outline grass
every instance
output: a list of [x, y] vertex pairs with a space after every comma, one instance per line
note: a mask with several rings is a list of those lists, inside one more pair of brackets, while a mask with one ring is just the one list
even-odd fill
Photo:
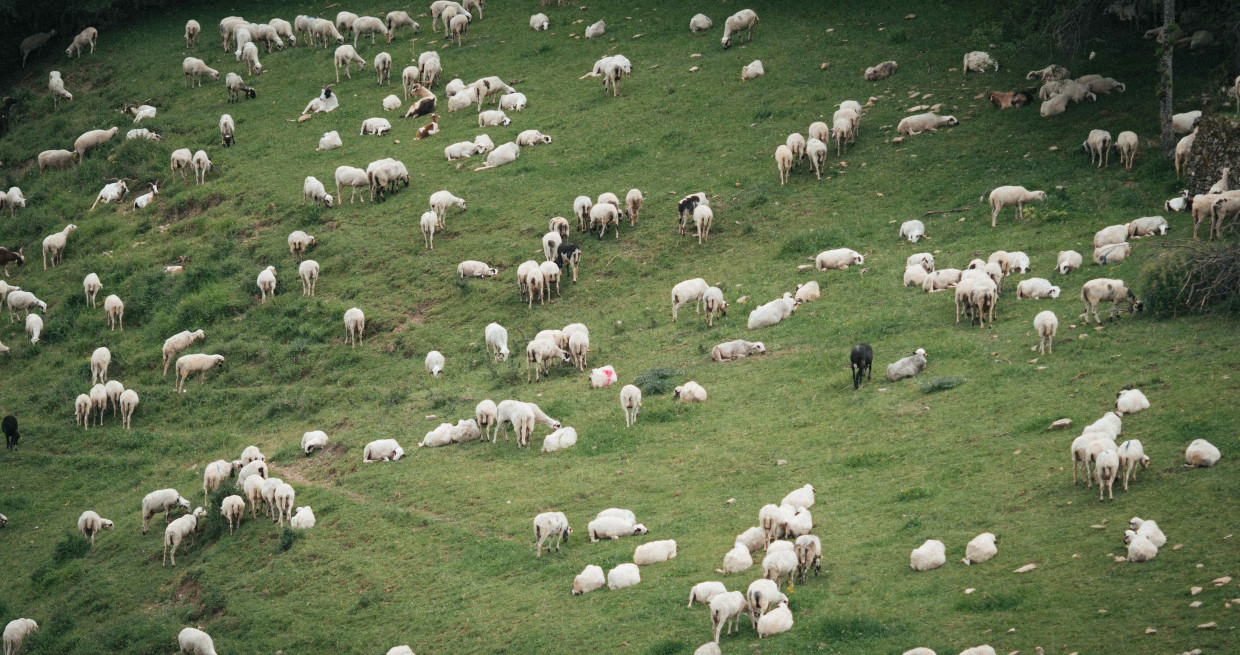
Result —
[[[823, 575], [793, 591], [797, 627], [760, 645], [748, 629], [724, 642], [725, 651], [895, 653], [923, 644], [948, 653], [988, 641], [1000, 651], [1127, 652], [1236, 651], [1227, 591], [1207, 586], [1202, 609], [1188, 610], [1186, 588], [1235, 571], [1236, 442], [1237, 344], [1234, 320], [1196, 316], [1167, 320], [1127, 315], [1098, 329], [1078, 323], [1080, 284], [1099, 275], [1134, 281], [1151, 245], [1140, 241], [1131, 261], [1057, 277], [1050, 271], [1059, 249], [1087, 250], [1097, 228], [1155, 212], [1178, 190], [1170, 164], [1157, 157], [1153, 60], [1140, 36], [1105, 22], [1094, 62], [1061, 62], [1078, 74], [1101, 72], [1126, 82], [1129, 90], [1044, 120], [1032, 109], [999, 112], [974, 95], [1026, 86], [1022, 73], [1048, 64], [1050, 53], [1013, 50], [995, 38], [1004, 9], [891, 1], [865, 5], [757, 2], [756, 40], [720, 49], [720, 28], [733, 3], [614, 3], [589, 9], [546, 7], [553, 29], [535, 34], [525, 26], [532, 6], [499, 2], [471, 27], [464, 47], [441, 49], [446, 79], [501, 75], [530, 98], [511, 126], [486, 130], [498, 144], [531, 127], [554, 137], [504, 168], [478, 173], [442, 161], [441, 147], [479, 134], [470, 112], [443, 115], [441, 135], [414, 142], [414, 123], [396, 118], [389, 139], [354, 135], [387, 94], [367, 71], [339, 84], [340, 111], [287, 123], [333, 76], [330, 49], [259, 54], [269, 73], [249, 78], [259, 98], [230, 106], [220, 82], [184, 89], [179, 61], [191, 54], [226, 73], [241, 68], [213, 37], [222, 16], [331, 15], [326, 3], [191, 4], [102, 32], [96, 53], [69, 62], [49, 47], [9, 93], [20, 98], [13, 131], [0, 140], [0, 185], [22, 187], [30, 207], [0, 222], [0, 243], [36, 253], [6, 279], [49, 302], [41, 344], [0, 319], [6, 355], [0, 408], [22, 420], [21, 450], [1, 452], [1, 547], [12, 575], [0, 576], [0, 621], [28, 615], [42, 625], [24, 653], [169, 653], [182, 627], [202, 624], [221, 652], [374, 653], [408, 642], [417, 653], [575, 653], [582, 649], [685, 654], [709, 638], [706, 610], [682, 608], [687, 588], [709, 578], [737, 534], [754, 524], [759, 507], [808, 482], [820, 492], [814, 513], [824, 544]], [[319, 524], [291, 541], [262, 517], [181, 545], [177, 569], [161, 567], [159, 527], [140, 535], [139, 500], [150, 490], [173, 486], [197, 504], [203, 466], [258, 444]], [[1010, 280], [991, 330], [955, 324], [951, 298], [900, 287], [905, 257], [929, 249], [948, 267], [997, 250], [1021, 250], [1065, 292], [1058, 300], [1015, 301]], [[579, 282], [532, 311], [516, 295], [514, 268], [537, 255], [549, 218], [570, 213], [574, 197], [636, 187], [647, 197], [640, 224], [602, 240], [572, 232], [584, 251]], [[1051, 419], [1090, 423], [1130, 384], [1142, 386], [1153, 408], [1125, 419], [1124, 436], [1142, 439], [1153, 464], [1128, 491], [1103, 504], [1066, 471], [1072, 433], [1044, 431]], [[624, 430], [615, 387], [597, 391], [566, 365], [527, 385], [519, 352], [536, 332], [578, 321], [591, 327], [590, 366], [615, 365], [623, 385], [654, 369], [663, 385], [698, 380], [711, 395], [705, 406], [675, 406], [670, 394], [647, 395], [637, 427]], [[441, 421], [466, 417], [486, 398], [532, 400], [581, 435], [577, 447], [548, 456], [503, 442], [421, 450], [412, 446]], [[571, 578], [591, 563], [609, 567], [627, 560], [641, 538], [591, 544], [581, 535], [596, 511], [631, 507], [656, 539], [677, 538], [679, 557], [645, 570], [639, 587], [570, 598]], [[850, 98], [875, 98], [854, 147], [830, 161], [821, 183], [801, 169], [781, 188], [771, 159], [774, 147]], [[413, 182], [383, 204], [300, 205], [302, 180], [389, 156], [405, 161]], [[73, 398], [89, 389], [89, 354], [103, 344], [114, 353], [110, 375], [142, 394], [131, 430], [73, 426]], [[162, 143], [113, 140], [73, 169], [40, 175], [28, 165], [41, 149], [67, 147], [85, 129], [127, 124], [119, 106], [150, 97]], [[930, 353], [925, 379], [966, 378], [957, 390], [925, 395], [916, 380], [851, 385], [847, 352], [858, 341], [874, 345], [876, 370], [922, 346]], [[160, 372], [162, 339], [198, 327], [208, 335], [194, 350], [226, 355], [226, 365], [177, 395]], [[674, 283], [697, 276], [720, 286], [733, 306], [712, 329], [689, 311], [671, 323], [667, 295]], [[1094, 128], [1137, 131], [1145, 142], [1133, 170], [1088, 168], [1078, 144]], [[1047, 190], [1051, 200], [992, 230], [977, 197], [1007, 182]], [[890, 144], [913, 90], [944, 102], [960, 126]], [[743, 328], [749, 310], [812, 278], [824, 293], [787, 321], [754, 334]], [[1146, 565], [1122, 564], [1121, 526], [1134, 514], [1156, 519], [1174, 544]], [[106, 177], [167, 181], [154, 209], [87, 208]], [[676, 235], [674, 200], [697, 190], [708, 192], [716, 219], [707, 245]], [[445, 188], [468, 200], [468, 212], [451, 211], [433, 252], [424, 251], [417, 223], [431, 192]], [[302, 298], [285, 238], [295, 228], [319, 237], [308, 255], [323, 267], [316, 299]], [[577, 531], [561, 552], [533, 557], [532, 516], [564, 510]], [[88, 307], [79, 285], [91, 271], [126, 302], [125, 332], [108, 332], [102, 309]], [[1177, 109], [1187, 109], [1218, 60], [1177, 51]], [[613, 50], [631, 58], [634, 70], [614, 99], [580, 75]], [[168, 177], [170, 151], [205, 148], [217, 166], [202, 187]], [[865, 271], [797, 272], [819, 250], [847, 246], [867, 254]], [[387, 49], [400, 69], [437, 40], [423, 19], [423, 33], [358, 49], [366, 60]], [[66, 539], [85, 508], [117, 522], [86, 553]], [[945, 541], [950, 565], [931, 573], [910, 572], [907, 553], [929, 537]], [[722, 365], [709, 360], [712, 345], [737, 338], [765, 341], [768, 354]], [[37, 253], [42, 237], [75, 222], [63, 265], [44, 273]], [[984, 565], [960, 566], [966, 541], [984, 530], [1000, 535], [999, 556]], [[1037, 356], [1031, 319], [1046, 308], [1062, 319], [1053, 355]], [[1224, 451], [1217, 469], [1181, 469], [1183, 447], [1204, 437]], [[400, 463], [360, 465], [365, 442], [397, 437], [409, 453]], [[963, 77], [948, 70], [978, 47], [1002, 61], [1002, 73]], [[513, 360], [490, 364], [482, 329], [493, 320], [508, 327]], [[969, 212], [925, 217], [929, 240], [912, 246], [896, 236], [900, 221], [962, 206]], [[341, 315], [355, 305], [368, 315], [364, 345], [345, 347]], [[44, 90], [47, 70], [60, 69], [75, 100], [54, 113]], [[457, 282], [454, 267], [466, 258], [500, 267], [498, 278]], [[294, 448], [305, 430], [325, 429], [334, 447], [307, 457]], [[278, 296], [260, 305], [254, 278], [267, 265], [277, 266]], [[862, 81], [863, 68], [892, 57], [901, 71], [878, 84]], [[188, 17], [204, 25], [203, 43], [187, 53], [180, 38]], [[422, 362], [431, 348], [448, 356], [443, 377], [430, 379]], [[714, 18], [716, 29], [695, 37], [684, 26], [700, 10]], [[235, 117], [237, 145], [219, 146], [218, 116]], [[568, 38], [602, 17], [609, 34], [594, 42]], [[760, 57], [768, 76], [742, 85], [739, 68]], [[320, 134], [340, 130], [342, 150], [314, 152]], [[347, 7], [358, 14], [424, 8], [363, 3]], [[1191, 221], [1174, 214], [1171, 239], [1183, 237]], [[724, 580], [743, 589], [758, 569]]]

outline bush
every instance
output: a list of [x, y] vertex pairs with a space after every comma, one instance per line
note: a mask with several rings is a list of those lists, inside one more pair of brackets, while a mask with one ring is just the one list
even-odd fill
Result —
[[287, 552], [291, 547], [296, 539], [296, 535], [289, 527], [285, 527], [281, 535], [279, 548], [279, 552]]
[[1233, 313], [1240, 310], [1240, 247], [1234, 242], [1226, 244], [1204, 244], [1196, 242], [1182, 242], [1163, 246], [1158, 256], [1143, 267], [1137, 285], [1140, 290], [1139, 298], [1146, 304], [1146, 309], [1158, 317], [1169, 317], [1191, 313], [1216, 312]]
[[54, 548], [52, 560], [53, 565], [58, 566], [72, 559], [76, 559], [84, 557], [88, 554], [91, 548], [90, 542], [85, 538], [77, 534], [67, 534]]
[[633, 384], [641, 389], [643, 396], [665, 394], [672, 390], [675, 385], [668, 378], [685, 375], [685, 371], [663, 367], [646, 370], [636, 378]]

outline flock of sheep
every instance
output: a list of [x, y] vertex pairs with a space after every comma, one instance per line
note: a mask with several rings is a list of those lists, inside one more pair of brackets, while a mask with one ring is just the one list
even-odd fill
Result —
[[[762, 575], [743, 591], [728, 591], [722, 581], [705, 581], [691, 587], [688, 601], [709, 606], [714, 639], [696, 650], [696, 655], [718, 655], [723, 628], [731, 635], [743, 613], [760, 639], [790, 630], [795, 622], [780, 584], [804, 583], [821, 568], [822, 543], [812, 532], [815, 488], [808, 484], [760, 510], [757, 525], [738, 535], [717, 573], [733, 575], [753, 567], [752, 553], [763, 550]], [[384, 36], [390, 44], [400, 27], [420, 28], [405, 11], [393, 11], [383, 19], [340, 12], [334, 21], [306, 16], [257, 25], [235, 16], [219, 21], [223, 48], [246, 66], [248, 75], [262, 75], [259, 46], [269, 53], [289, 46], [338, 44], [333, 60], [337, 72], [368, 63], [355, 50], [361, 36]], [[1009, 275], [1029, 273], [1033, 265], [1026, 253], [999, 251], [959, 268], [937, 268], [933, 253], [908, 256], [902, 283], [931, 293], [954, 289], [956, 316], [993, 326], [997, 300]], [[270, 475], [266, 456], [250, 445], [236, 461], [218, 460], [204, 467], [204, 500], [231, 477], [240, 493], [226, 496], [219, 509], [233, 532], [248, 507], [254, 520], [260, 507], [274, 523], [307, 530], [316, 524], [311, 507], [295, 507], [294, 487]], [[1122, 475], [1123, 490], [1150, 461], [1138, 439], [1116, 443], [1124, 417], [1151, 406], [1140, 390], [1126, 389], [1117, 398], [1116, 409], [1089, 426], [1071, 444], [1074, 484], [1081, 467], [1088, 485], [1098, 482], [1100, 501]], [[429, 430], [417, 447], [491, 441], [512, 426], [518, 448], [529, 446], [537, 424], [550, 428], [541, 451], [552, 452], [576, 445], [578, 433], [527, 401], [480, 401], [473, 416]], [[840, 104], [831, 121], [810, 123], [807, 138], [796, 132], [774, 150], [781, 187], [805, 160], [820, 180], [833, 140], [839, 157], [857, 139], [865, 106], [849, 99]], [[576, 283], [583, 249], [568, 241], [572, 223], [557, 215], [542, 238], [544, 261], [525, 261], [516, 270], [518, 288], [528, 307], [544, 302], [568, 270]], [[339, 166], [335, 173], [335, 196], [313, 175], [304, 179], [303, 200], [338, 207], [345, 187], [377, 202], [411, 180], [405, 164], [389, 157], [362, 168]], [[108, 406], [128, 430], [140, 397], [107, 375], [112, 352], [101, 346], [90, 357], [92, 387], [75, 400], [75, 419], [81, 426], [101, 425]], [[456, 78], [444, 85], [450, 113], [478, 105], [478, 127], [509, 125], [506, 111], [521, 112], [528, 99], [493, 75], [467, 84]], [[563, 362], [586, 374], [590, 329], [576, 323], [537, 334], [526, 346], [527, 381], [535, 382]], [[443, 69], [438, 53], [430, 50], [402, 72], [403, 96], [389, 95], [381, 105], [388, 112], [413, 99], [404, 117], [431, 117], [415, 139], [438, 133], [437, 97], [432, 91]], [[182, 541], [193, 538], [209, 509], [195, 508], [173, 488], [149, 493], [141, 502], [142, 533], [160, 512], [165, 516], [164, 557], [173, 561]], [[640, 584], [640, 568], [677, 557], [677, 541], [667, 538], [638, 545], [632, 560], [607, 571], [590, 564], [572, 582], [573, 595]], [[575, 198], [572, 211], [579, 233], [618, 234], [623, 218], [635, 229], [646, 198], [633, 188], [623, 202], [612, 192]], [[1042, 81], [1043, 117], [1063, 113], [1067, 105], [1125, 89], [1124, 84], [1095, 74], [1072, 80], [1064, 68], [1052, 65], [1028, 75]], [[1212, 238], [1225, 218], [1240, 214], [1240, 192], [1230, 191], [1227, 168], [1208, 194], [1167, 201], [1167, 210], [1192, 211], [1195, 225], [1208, 220]], [[186, 381], [223, 365], [223, 354], [180, 354], [206, 335], [202, 329], [170, 336], [162, 346], [163, 376], [175, 361], [175, 389], [184, 393]], [[1131, 253], [1128, 239], [1168, 233], [1167, 220], [1154, 216], [1104, 228], [1094, 236], [1094, 265], [1120, 262]], [[487, 154], [486, 170], [513, 162], [524, 147], [551, 143], [551, 137], [531, 129], [497, 148], [486, 134], [444, 148], [448, 162]], [[730, 307], [721, 289], [695, 277], [671, 288], [671, 318], [691, 302], [711, 327]], [[753, 309], [746, 324], [751, 331], [776, 325], [822, 294], [815, 280]], [[482, 20], [483, 0], [437, 1], [430, 5], [431, 25], [460, 46], [476, 13]], [[47, 304], [30, 292], [0, 280], [0, 299], [8, 302], [11, 323], [22, 310], [32, 344], [39, 341]], [[1082, 284], [1085, 323], [1104, 301], [1138, 310], [1142, 304], [1122, 280], [1099, 278]], [[119, 133], [114, 127], [85, 132], [70, 150], [47, 150], [38, 155], [40, 171], [71, 166]], [[609, 508], [588, 523], [590, 541], [649, 534], [630, 509]], [[677, 201], [680, 235], [692, 228], [699, 245], [707, 243], [714, 216], [706, 193], [692, 193]], [[1128, 170], [1137, 148], [1137, 134], [1125, 130], [1114, 142], [1106, 131], [1092, 130], [1082, 147], [1099, 166], [1106, 166], [1113, 146]], [[1125, 536], [1129, 561], [1148, 561], [1167, 540], [1154, 521], [1134, 517]], [[452, 207], [466, 211], [466, 200], [444, 189], [433, 194], [419, 222], [428, 251]], [[305, 296], [314, 297], [320, 264], [304, 257], [319, 241], [301, 230], [287, 237]], [[544, 512], [533, 518], [536, 556], [545, 544], [558, 551], [573, 531], [563, 512]], [[993, 228], [1002, 209], [1013, 206], [1018, 220], [1026, 203], [1047, 200], [1046, 192], [1002, 185], [988, 194]], [[213, 166], [205, 151], [182, 148], [171, 153], [171, 169], [204, 184]], [[899, 139], [959, 124], [955, 117], [930, 112], [907, 117], [898, 124]], [[822, 252], [801, 269], [840, 270], [865, 264], [865, 255], [845, 247]], [[633, 65], [621, 54], [602, 58], [585, 77], [601, 77], [613, 96]], [[925, 572], [945, 564], [945, 544], [930, 539], [910, 553], [910, 568]], [[710, 358], [722, 363], [766, 352], [764, 343], [738, 339], [714, 346]], [[43, 240], [44, 271], [59, 264], [76, 226], [71, 224]], [[380, 439], [365, 445], [362, 462], [399, 461], [405, 452], [395, 439]], [[926, 350], [919, 350], [887, 366], [889, 381], [915, 376], [927, 367]], [[997, 555], [996, 536], [987, 531], [968, 543], [964, 565], [983, 563]], [[722, 47], [744, 31], [752, 42], [757, 15], [747, 8], [726, 19]], [[1058, 298], [1061, 288], [1035, 276], [1015, 285], [1017, 299]], [[213, 655], [214, 646], [207, 633], [188, 627], [178, 637], [182, 654]], [[509, 359], [508, 331], [493, 322], [484, 331], [486, 349], [497, 363]], [[1042, 354], [1052, 353], [1059, 317], [1044, 310], [1033, 321]], [[627, 427], [635, 426], [642, 403], [642, 389], [629, 383], [618, 394]], [[5, 655], [14, 655], [37, 623], [17, 618], [4, 631]], [[1213, 466], [1221, 455], [1216, 447], [1199, 438], [1186, 451], [1187, 466]], [[197, 57], [182, 62], [186, 85], [219, 79], [219, 72]], [[344, 313], [347, 345], [364, 344], [365, 314], [356, 306]], [[78, 529], [90, 542], [115, 523], [88, 509], [79, 518]], [[851, 353], [855, 388], [869, 375], [874, 350], [861, 343]], [[231, 71], [224, 78], [230, 103], [257, 97], [257, 91]], [[982, 73], [1000, 66], [987, 52], [966, 53], [962, 72]], [[338, 109], [339, 96], [325, 86], [301, 116]], [[94, 204], [120, 202], [129, 191], [125, 179], [116, 179], [99, 191]], [[267, 265], [256, 277], [261, 303], [276, 295], [276, 267]], [[674, 390], [677, 402], [707, 402], [706, 388], [692, 380]], [[458, 264], [459, 277], [493, 277], [500, 271], [484, 262], [469, 260]], [[124, 303], [114, 294], [103, 301], [110, 328], [123, 330]], [[98, 32], [90, 27], [73, 39], [69, 56], [94, 51]], [[614, 368], [606, 365], [588, 372], [593, 388], [609, 387], [618, 380]], [[314, 430], [303, 435], [300, 448], [307, 454], [329, 446], [328, 434]], [[1083, 265], [1081, 254], [1063, 250], [1054, 267], [1061, 277]], [[48, 87], [55, 102], [74, 100], [58, 71], [51, 72]], [[377, 116], [364, 121], [359, 135], [385, 135], [393, 129], [389, 120]], [[888, 60], [866, 70], [864, 78], [875, 82], [898, 72], [898, 62]], [[914, 243], [927, 235], [924, 223], [913, 219], [900, 225], [900, 237]], [[382, 51], [373, 62], [379, 86], [390, 82], [392, 56]], [[444, 354], [431, 350], [424, 363], [429, 375], [441, 376], [447, 364]], [[223, 145], [235, 144], [235, 121], [226, 113], [218, 121]], [[91, 272], [82, 283], [92, 309], [104, 284]], [[0, 196], [0, 207], [26, 207], [26, 198], [16, 186]], [[143, 104], [124, 107], [137, 123], [156, 116], [157, 108]], [[0, 249], [0, 264], [25, 264], [24, 250]], [[193, 19], [185, 26], [185, 46], [195, 48], [202, 27]], [[155, 199], [159, 187], [154, 183], [131, 204], [140, 211]], [[1177, 174], [1193, 143], [1194, 130], [1176, 148]], [[1175, 116], [1178, 131], [1192, 131], [1200, 112]], [[339, 132], [325, 132], [318, 150], [341, 148]], [[692, 32], [710, 30], [713, 21], [699, 13], [689, 23]], [[41, 46], [54, 32], [24, 40], [23, 56]], [[742, 80], [766, 74], [760, 59], [744, 67]], [[160, 141], [161, 134], [137, 127], [126, 138]], [[1020, 106], [1013, 94], [991, 94], [996, 106]], [[531, 30], [547, 30], [550, 20], [542, 13], [530, 17]], [[602, 20], [587, 27], [586, 39], [602, 35], [607, 27]], [[965, 650], [971, 655], [995, 653], [988, 645]], [[487, 97], [494, 97], [497, 110], [482, 110]], [[413, 653], [403, 645], [388, 654]], [[173, 510], [186, 513], [170, 521]]]

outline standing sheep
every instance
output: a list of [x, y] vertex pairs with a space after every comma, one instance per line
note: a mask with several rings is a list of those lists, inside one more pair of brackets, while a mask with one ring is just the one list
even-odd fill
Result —
[[1133, 164], [1133, 160], [1137, 151], [1139, 143], [1138, 137], [1135, 132], [1129, 131], [1122, 131], [1115, 140], [1114, 146], [1121, 158], [1121, 162], [1126, 171], [1131, 171]]
[[165, 513], [165, 524], [169, 522], [169, 514], [172, 509], [179, 507], [188, 511], [190, 507], [190, 502], [179, 495], [175, 489], [163, 489], [146, 494], [142, 502], [142, 517], [143, 525], [142, 530], [143, 534], [148, 534], [150, 518], [161, 512]]
[[[34, 620], [26, 618], [19, 618], [7, 623], [3, 633], [4, 655], [19, 655], [24, 639], [38, 629], [38, 625]], [[26, 42], [23, 40], [23, 64], [26, 53], [25, 48]]]
[[77, 230], [77, 226], [73, 224], [69, 224], [59, 232], [53, 234], [46, 237], [43, 241], [43, 256], [44, 270], [48, 269], [48, 256], [50, 253], [52, 267], [54, 268], [56, 264], [62, 261], [63, 256], [63, 252], [67, 244], [67, 240], [68, 236]]
[[230, 535], [233, 534], [234, 528], [239, 525], [244, 515], [245, 503], [244, 499], [238, 495], [229, 495], [222, 501], [221, 508], [221, 514], [228, 522], [230, 531]]
[[183, 356], [177, 359], [175, 368], [176, 376], [174, 391], [186, 393], [185, 384], [191, 375], [200, 374], [200, 385], [205, 383], [205, 373], [218, 365], [222, 365], [225, 360], [224, 356], [218, 354], [210, 355], [200, 353]]
[[1112, 486], [1119, 473], [1119, 457], [1115, 450], [1109, 448], [1099, 453], [1096, 459], [1094, 473], [1095, 479], [1099, 485], [1101, 502], [1103, 500], [1104, 484], [1109, 498], [1113, 500]]
[[[566, 542], [569, 536], [573, 532], [566, 517], [563, 512], [545, 512], [536, 516], [533, 521], [537, 550], [537, 556], [541, 557], [541, 549], [544, 542], [555, 536], [555, 550], [559, 552], [562, 542]], [[547, 545], [550, 551], [550, 544]]]
[[63, 98], [69, 101], [73, 101], [73, 95], [66, 90], [63, 79], [59, 71], [50, 71], [49, 78], [48, 88], [52, 95], [54, 102], [54, 108], [58, 110], [59, 100]]
[[118, 296], [113, 294], [106, 297], [104, 303], [104, 307], [108, 317], [109, 326], [112, 331], [118, 328], [123, 332], [123, 322], [124, 304]]
[[426, 356], [424, 364], [426, 370], [434, 377], [438, 377], [443, 370], [445, 365], [445, 359], [442, 353], [432, 349]]
[[354, 349], [359, 342], [364, 342], [363, 335], [365, 324], [365, 318], [363, 312], [358, 308], [354, 307], [346, 311], [344, 315], [344, 321], [346, 329], [346, 344], [350, 344]]
[[261, 302], [265, 303], [269, 295], [274, 298], [276, 286], [275, 266], [268, 266], [257, 276], [257, 284], [261, 293]]
[[776, 149], [774, 154], [780, 179], [781, 186], [785, 185], [789, 178], [790, 172], [794, 164], [794, 155], [792, 150], [785, 144], [781, 144]]
[[[375, 58], [373, 63], [377, 76], [378, 85], [382, 86], [385, 81], [390, 85], [390, 78], [392, 62], [391, 55], [386, 52], [380, 52]], [[397, 98], [398, 104], [399, 107], [399, 98]], [[387, 108], [385, 100], [385, 110]]]
[[77, 525], [79, 530], [84, 536], [90, 540], [92, 547], [94, 544], [95, 536], [103, 529], [110, 530], [114, 528], [114, 523], [110, 520], [102, 518], [94, 511], [88, 510], [82, 513], [78, 520]]
[[1109, 164], [1109, 152], [1111, 148], [1112, 138], [1109, 132], [1104, 130], [1095, 129], [1091, 130], [1086, 141], [1082, 143], [1082, 150], [1091, 155], [1091, 166], [1097, 158], [1097, 167], [1102, 167]]
[[1097, 311], [1098, 304], [1102, 302], [1111, 302], [1110, 319], [1114, 320], [1119, 311], [1118, 304], [1122, 302], [1129, 305], [1129, 314], [1144, 310], [1144, 303], [1137, 298], [1123, 281], [1116, 279], [1099, 278], [1086, 282], [1082, 287], [1081, 298], [1085, 305], [1085, 313], [1081, 315], [1085, 323], [1089, 324], [1089, 316], [1092, 311], [1096, 323], [1100, 323], [1100, 318]]
[[[989, 195], [989, 203], [992, 209], [992, 228], [997, 226], [997, 216], [1004, 207], [1015, 205], [1016, 209], [1016, 220], [1023, 220], [1023, 208], [1024, 204], [1037, 200], [1045, 202], [1048, 194], [1040, 190], [1031, 192], [1021, 186], [1001, 186], [994, 189]], [[987, 201], [984, 195], [978, 202]]]
[[1039, 336], [1039, 346], [1040, 354], [1045, 355], [1048, 351], [1053, 353], [1053, 340], [1056, 334], [1058, 325], [1058, 320], [1053, 311], [1047, 310], [1041, 312], [1035, 316], [1033, 323], [1034, 330]]
[[84, 159], [86, 153], [92, 149], [101, 145], [112, 139], [118, 131], [118, 127], [114, 126], [106, 130], [97, 129], [88, 131], [84, 133], [75, 140], [74, 148], [79, 160]]
[[202, 329], [191, 332], [187, 330], [168, 338], [164, 343], [162, 350], [163, 358], [163, 376], [166, 377], [167, 369], [169, 365], [178, 354], [191, 345], [194, 341], [205, 338], [205, 333]]
[[300, 263], [298, 270], [298, 274], [303, 284], [303, 296], [314, 297], [315, 289], [320, 270], [319, 265], [315, 260], [308, 259]]
[[640, 388], [634, 385], [630, 384], [625, 386], [621, 389], [620, 396], [620, 403], [625, 414], [626, 428], [631, 427], [636, 423], [638, 414], [642, 405], [642, 393]]
[[724, 50], [729, 49], [732, 43], [732, 35], [748, 29], [748, 42], [752, 42], [754, 26], [759, 19], [755, 12], [750, 9], [744, 9], [728, 17], [725, 22], [724, 31], [721, 41]]
[[364, 71], [365, 61], [356, 51], [353, 45], [344, 44], [340, 46], [335, 50], [334, 57], [334, 63], [336, 74], [336, 83], [340, 84], [339, 75], [339, 69], [343, 66], [346, 72], [347, 77], [351, 79], [350, 63], [357, 63], [359, 66], [359, 71]]
[[91, 373], [91, 384], [102, 384], [107, 382], [107, 374], [111, 359], [111, 355], [109, 349], [105, 347], [98, 347], [92, 354], [90, 359]]
[[136, 391], [132, 389], [126, 389], [121, 394], [119, 399], [123, 425], [123, 429], [131, 429], [131, 422], [133, 413], [139, 403], [139, 397]]

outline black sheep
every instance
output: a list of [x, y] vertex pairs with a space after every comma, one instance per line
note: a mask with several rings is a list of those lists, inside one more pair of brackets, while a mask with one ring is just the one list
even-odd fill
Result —
[[21, 437], [18, 431], [18, 422], [15, 416], [9, 415], [5, 417], [0, 425], [6, 438], [6, 445], [7, 449], [11, 450], [15, 449]]
[[873, 352], [870, 344], [862, 343], [853, 347], [850, 355], [851, 367], [853, 371], [854, 390], [858, 389], [863, 375], [868, 381], [871, 372], [873, 357]]

